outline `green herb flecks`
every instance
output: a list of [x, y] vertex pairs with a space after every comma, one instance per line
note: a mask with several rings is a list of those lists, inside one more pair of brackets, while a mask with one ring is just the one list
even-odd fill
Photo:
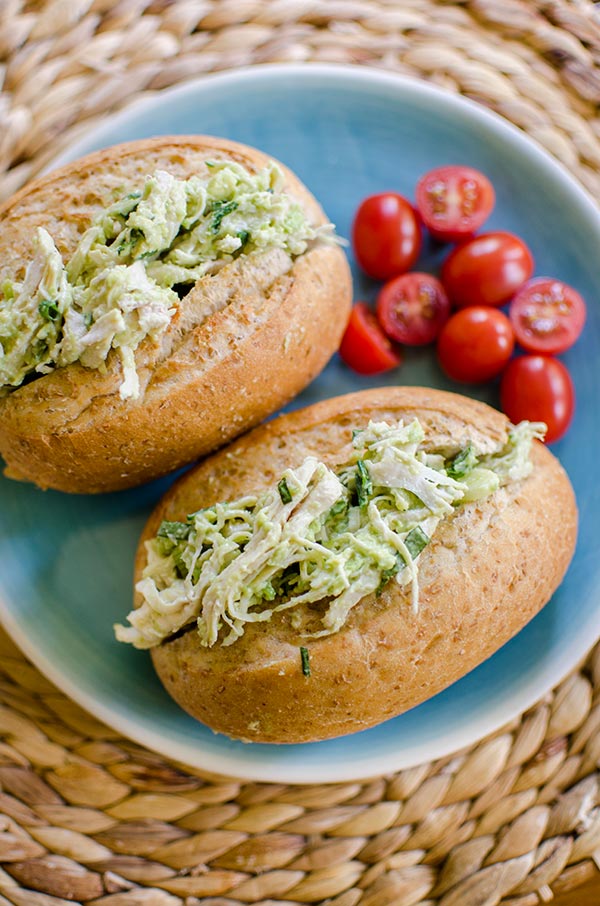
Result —
[[302, 672], [305, 677], [310, 677], [311, 673], [309, 653], [307, 647], [301, 647], [300, 649]]
[[380, 596], [386, 584], [404, 567], [405, 563], [404, 559], [400, 553], [397, 553], [394, 565], [388, 569], [382, 570], [381, 575], [380, 583], [376, 591], [376, 597]]
[[218, 201], [214, 203], [213, 210], [213, 214], [211, 224], [211, 233], [216, 234], [219, 232], [223, 218], [233, 212], [238, 206], [238, 202], [232, 199], [228, 201]]
[[292, 495], [289, 489], [286, 479], [282, 478], [279, 482], [277, 486], [280, 497], [283, 504], [289, 504], [292, 500]]
[[60, 320], [61, 316], [60, 310], [56, 301], [46, 300], [42, 300], [39, 304], [38, 308], [39, 312], [43, 319], [54, 323]]
[[240, 239], [242, 247], [247, 243], [250, 238], [250, 232], [247, 230], [239, 230], [236, 234], [239, 239]]
[[117, 253], [119, 257], [126, 255], [132, 254], [135, 245], [137, 245], [144, 237], [143, 233], [140, 229], [133, 227], [128, 230], [128, 236], [121, 242], [117, 248]]
[[422, 551], [427, 545], [429, 543], [430, 539], [420, 526], [415, 526], [407, 535], [404, 542], [413, 560], [417, 558]]
[[478, 458], [475, 453], [473, 446], [470, 444], [459, 452], [450, 462], [446, 470], [448, 475], [452, 478], [459, 480], [469, 473], [478, 464]]
[[367, 504], [372, 493], [373, 489], [372, 482], [369, 471], [363, 460], [358, 460], [357, 464], [356, 479], [356, 494], [359, 507]]

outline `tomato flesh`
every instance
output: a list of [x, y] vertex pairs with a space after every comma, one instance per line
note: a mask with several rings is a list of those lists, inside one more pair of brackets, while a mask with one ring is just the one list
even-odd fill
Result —
[[366, 375], [381, 373], [396, 367], [401, 364], [402, 358], [400, 352], [390, 341], [381, 328], [374, 314], [365, 303], [359, 302], [353, 307], [348, 325], [344, 334], [339, 351], [342, 360], [358, 373]]
[[476, 305], [500, 306], [507, 302], [532, 275], [534, 267], [533, 256], [524, 242], [513, 234], [505, 232], [495, 232], [480, 235], [460, 245], [452, 251], [443, 264], [441, 279], [452, 303], [459, 308]]
[[421, 247], [421, 232], [417, 215], [409, 201], [398, 193], [387, 192], [370, 196], [363, 200], [357, 211], [352, 228], [352, 242], [356, 258], [361, 268], [371, 277], [381, 280], [387, 280], [408, 270], [416, 263]]
[[509, 315], [517, 340], [526, 351], [543, 353], [551, 355], [565, 351], [573, 345], [582, 332], [586, 317], [586, 309], [585, 302], [576, 290], [560, 281], [548, 278], [539, 278], [528, 283], [519, 291], [511, 303]]
[[481, 172], [467, 166], [445, 166], [429, 171], [419, 180], [416, 190], [416, 200], [417, 208], [423, 222], [433, 237], [441, 241], [457, 242], [471, 235], [480, 228], [492, 211], [495, 203], [495, 192], [489, 179]]
[[492, 308], [480, 306], [467, 308], [457, 312], [449, 319], [442, 329], [439, 337], [437, 351], [441, 367], [449, 377], [459, 382], [478, 383], [491, 379], [501, 372], [511, 356], [514, 346], [514, 338], [512, 328], [508, 319], [503, 313]]
[[435, 277], [425, 273], [413, 272], [395, 278], [384, 285], [377, 298], [376, 308], [379, 321], [387, 335], [394, 341], [408, 345], [425, 345], [434, 341], [450, 315], [450, 303], [442, 285]]

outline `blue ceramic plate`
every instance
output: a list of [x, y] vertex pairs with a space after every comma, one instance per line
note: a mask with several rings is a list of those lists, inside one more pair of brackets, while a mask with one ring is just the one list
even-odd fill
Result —
[[[447, 754], [500, 727], [530, 705], [573, 668], [600, 633], [600, 483], [596, 473], [600, 440], [598, 365], [600, 361], [600, 254], [600, 219], [596, 207], [565, 171], [522, 133], [480, 107], [421, 83], [365, 69], [318, 65], [257, 67], [207, 78], [145, 100], [104, 123], [62, 157], [60, 163], [109, 144], [166, 133], [210, 133], [258, 146], [292, 167], [318, 197], [342, 234], [348, 236], [353, 212], [364, 195], [390, 188], [411, 196], [418, 177], [429, 168], [448, 163], [466, 163], [487, 172], [495, 186], [498, 200], [489, 227], [516, 231], [533, 249], [539, 275], [553, 275], [573, 284], [589, 301], [589, 320], [581, 341], [564, 358], [574, 377], [579, 403], [573, 429], [554, 449], [568, 470], [580, 501], [581, 527], [578, 551], [566, 580], [542, 613], [496, 655], [452, 687], [406, 715], [344, 740], [282, 747], [235, 743], [195, 723], [170, 700], [155, 677], [148, 656], [113, 641], [112, 628], [130, 609], [132, 563], [138, 535], [149, 512], [169, 483], [169, 478], [133, 491], [99, 497], [69, 497], [0, 479], [0, 599], [4, 624], [29, 656], [61, 689], [109, 724], [147, 746], [196, 767], [238, 777], [281, 782], [343, 781], [393, 771]], [[294, 402], [294, 406], [383, 382], [425, 385], [460, 390], [441, 375], [430, 349], [409, 354], [404, 368], [383, 378], [367, 379], [352, 374], [337, 360]], [[374, 298], [375, 287], [355, 272], [357, 296]], [[425, 248], [423, 267], [434, 267], [443, 252]], [[474, 394], [496, 404], [496, 390], [487, 386]]]

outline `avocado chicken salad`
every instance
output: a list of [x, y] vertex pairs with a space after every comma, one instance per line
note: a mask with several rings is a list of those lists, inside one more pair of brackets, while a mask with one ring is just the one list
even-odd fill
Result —
[[425, 431], [418, 420], [407, 423], [370, 422], [365, 429], [354, 431], [349, 461], [334, 470], [310, 456], [299, 467], [286, 470], [279, 481], [262, 494], [210, 506], [188, 516], [185, 521], [163, 521], [155, 537], [146, 543], [147, 565], [136, 589], [143, 603], [128, 615], [129, 627], [115, 626], [117, 639], [148, 649], [196, 622], [201, 646], [232, 643], [243, 634], [247, 623], [269, 620], [274, 612], [292, 609], [292, 625], [300, 626], [299, 606], [327, 601], [321, 628], [310, 636], [333, 634], [343, 626], [352, 608], [366, 595], [379, 593], [391, 580], [410, 591], [413, 610], [418, 611], [419, 593], [418, 574], [419, 558], [442, 520], [462, 505], [485, 498], [504, 485], [525, 478], [532, 469], [530, 454], [533, 439], [544, 437], [545, 424], [524, 422], [510, 429], [507, 440], [492, 453], [481, 454], [472, 443], [454, 452], [424, 450]]
[[122, 363], [123, 377], [119, 392], [122, 399], [137, 399], [140, 391], [134, 353], [147, 336], [156, 342], [169, 325], [184, 294], [198, 279], [241, 254], [250, 254], [277, 248], [285, 250], [292, 258], [302, 254], [313, 240], [332, 237], [333, 225], [311, 227], [300, 204], [283, 191], [284, 180], [280, 169], [273, 162], [253, 175], [235, 161], [207, 161], [208, 177], [193, 176], [182, 181], [162, 169], [146, 177], [143, 187], [128, 193], [101, 212], [81, 238], [71, 259], [65, 263], [50, 234], [41, 227], [34, 232], [34, 256], [27, 266], [23, 282], [5, 281], [0, 292], [0, 396], [4, 396], [28, 380], [75, 362], [94, 369], [104, 369], [109, 350], [116, 349]]

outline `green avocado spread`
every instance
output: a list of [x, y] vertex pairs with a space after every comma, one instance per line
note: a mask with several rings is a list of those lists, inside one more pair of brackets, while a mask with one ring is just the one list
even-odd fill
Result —
[[34, 258], [29, 262], [22, 282], [6, 281], [0, 290], [0, 396], [4, 396], [30, 379], [78, 361], [88, 368], [103, 369], [111, 348], [117, 351], [124, 371], [119, 396], [134, 399], [139, 396], [139, 382], [135, 364], [135, 350], [147, 336], [156, 342], [168, 326], [179, 305], [180, 298], [198, 279], [238, 256], [278, 248], [294, 257], [303, 253], [314, 239], [331, 239], [333, 226], [311, 227], [300, 204], [283, 191], [283, 175], [274, 162], [253, 175], [237, 162], [208, 160], [209, 175], [181, 180], [160, 169], [148, 177], [139, 189], [129, 192], [102, 212], [82, 236], [71, 259], [66, 264], [47, 230], [38, 227], [34, 236]]
[[[117, 639], [140, 648], [152, 648], [184, 627], [197, 623], [200, 645], [213, 646], [220, 638], [226, 646], [242, 635], [247, 623], [269, 620], [274, 612], [327, 601], [327, 607], [315, 636], [334, 633], [343, 626], [352, 608], [369, 593], [379, 594], [392, 580], [410, 592], [413, 610], [418, 611], [419, 592], [418, 573], [419, 559], [441, 521], [462, 505], [485, 498], [504, 485], [525, 478], [531, 470], [530, 452], [533, 438], [544, 438], [545, 424], [524, 422], [510, 429], [506, 442], [484, 455], [472, 443], [453, 451], [424, 451], [425, 431], [417, 419], [409, 423], [370, 422], [365, 429], [354, 431], [349, 461], [335, 470], [309, 456], [299, 467], [286, 470], [279, 481], [263, 494], [217, 504], [189, 515], [184, 522], [163, 521], [155, 538], [147, 542], [147, 565], [136, 588], [143, 604], [128, 615], [129, 627], [115, 626]], [[298, 612], [291, 611], [292, 626]]]

